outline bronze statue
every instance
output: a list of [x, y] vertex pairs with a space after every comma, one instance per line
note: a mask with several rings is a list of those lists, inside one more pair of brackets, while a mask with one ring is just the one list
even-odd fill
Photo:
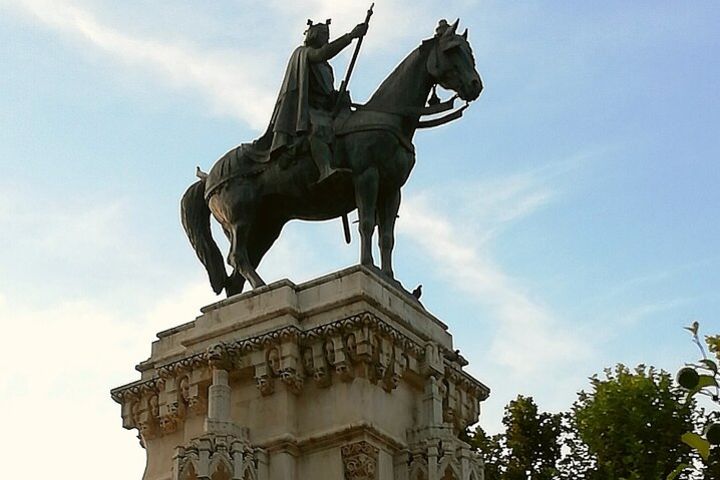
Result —
[[[353, 37], [363, 40], [370, 14], [368, 18], [349, 33], [328, 44], [330, 23], [309, 26], [304, 46], [297, 49], [291, 57], [270, 124], [265, 134], [254, 142], [234, 148], [219, 159], [208, 174], [199, 173], [200, 180], [192, 185], [183, 196], [181, 208], [183, 226], [199, 258], [208, 272], [213, 290], [219, 294], [224, 289], [228, 296], [240, 293], [247, 279], [254, 289], [265, 284], [256, 271], [258, 264], [279, 235], [284, 224], [293, 219], [324, 220], [340, 217], [358, 208], [361, 245], [360, 263], [369, 266], [374, 265], [371, 242], [374, 231], [378, 226], [382, 274], [394, 280], [392, 261], [395, 222], [400, 204], [400, 191], [416, 162], [412, 140], [416, 129], [436, 126], [458, 118], [470, 102], [478, 98], [482, 90], [482, 84], [467, 37], [467, 30], [461, 35], [457, 33], [458, 23], [440, 22], [433, 37], [425, 41], [402, 61], [364, 105], [351, 104], [346, 93], [347, 77], [338, 92], [333, 89], [332, 72], [327, 61], [348, 45]], [[227, 261], [234, 270], [227, 276], [221, 253], [211, 236], [210, 215], [220, 223], [231, 244]], [[466, 105], [440, 118], [422, 121], [421, 116], [451, 111], [456, 97], [466, 101]], [[448, 101], [441, 103], [434, 92], [437, 84], [457, 94]], [[358, 55], [356, 50], [349, 71]]]
[[332, 166], [333, 116], [340, 92], [335, 91], [333, 69], [327, 61], [335, 56], [351, 43], [352, 39], [362, 37], [366, 32], [368, 26], [364, 23], [359, 24], [350, 32], [329, 43], [329, 31], [330, 19], [324, 23], [314, 24], [309, 20], [304, 44], [294, 51], [290, 59], [267, 133], [273, 132], [269, 158], [289, 148], [294, 148], [299, 139], [303, 139], [306, 133], [311, 155], [320, 173], [319, 184], [338, 171]]

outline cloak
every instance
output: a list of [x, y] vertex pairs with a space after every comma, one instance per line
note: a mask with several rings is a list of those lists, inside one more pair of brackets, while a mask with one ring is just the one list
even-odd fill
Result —
[[297, 137], [310, 130], [310, 107], [309, 103], [310, 65], [308, 54], [310, 47], [300, 46], [295, 49], [290, 58], [270, 122], [269, 128], [272, 132], [273, 139], [270, 150], [271, 154], [280, 148], [289, 147], [293, 144]]

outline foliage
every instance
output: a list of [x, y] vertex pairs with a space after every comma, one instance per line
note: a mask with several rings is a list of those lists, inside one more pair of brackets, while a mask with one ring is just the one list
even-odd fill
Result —
[[720, 362], [720, 335], [713, 336], [706, 336], [705, 339], [710, 351], [715, 355], [718, 362]]
[[[710, 480], [720, 479], [720, 445], [713, 445], [710, 450], [710, 454], [708, 459], [705, 463], [703, 467], [704, 478]], [[714, 424], [716, 425], [720, 423], [720, 412], [715, 411], [709, 414], [705, 420], [704, 430], [710, 425]]]
[[541, 413], [531, 397], [519, 396], [507, 405], [503, 419], [505, 433], [489, 436], [479, 427], [464, 439], [485, 457], [485, 480], [720, 480], [720, 439], [720, 411], [708, 415], [696, 405], [696, 396], [705, 395], [719, 403], [720, 379], [717, 366], [720, 362], [720, 336], [705, 336], [705, 342], [718, 361], [708, 358], [698, 337], [698, 326], [695, 322], [689, 329], [704, 358], [679, 370], [677, 387], [668, 373], [641, 365], [632, 370], [623, 365], [605, 370], [603, 378], [591, 377], [589, 392], [581, 391], [571, 411], [559, 414]]
[[[587, 464], [595, 464], [586, 474], [589, 480], [634, 480], [666, 478], [679, 464], [691, 461], [690, 448], [677, 442], [680, 436], [692, 428], [694, 402], [683, 403], [684, 394], [673, 386], [671, 377], [667, 374], [641, 365], [633, 371], [619, 364], [614, 370], [606, 370], [604, 379], [596, 377], [591, 378], [592, 392], [580, 392], [572, 410], [571, 428], [587, 447], [587, 452], [571, 452]], [[589, 453], [592, 458], [583, 458]]]
[[509, 455], [507, 461], [506, 480], [551, 480], [556, 472], [556, 464], [560, 458], [561, 448], [559, 441], [561, 430], [561, 416], [544, 412], [539, 414], [538, 408], [531, 397], [518, 396], [516, 400], [510, 402], [506, 409], [503, 423], [506, 427], [506, 444]]
[[[688, 364], [677, 373], [677, 381], [680, 386], [687, 391], [687, 402], [692, 403], [697, 395], [704, 395], [720, 405], [720, 375], [718, 371], [718, 361], [720, 361], [720, 336], [706, 336], [705, 341], [711, 353], [715, 355], [716, 361], [708, 357], [699, 338], [699, 324], [696, 320], [691, 326], [684, 328], [692, 333], [692, 340], [697, 346], [703, 358], [692, 364]], [[681, 436], [681, 441], [696, 451], [703, 460], [703, 470], [706, 478], [720, 478], [720, 424], [717, 411], [706, 416], [701, 413], [694, 426]], [[666, 480], [672, 480], [676, 477], [671, 474]]]
[[503, 478], [504, 438], [503, 434], [488, 436], [484, 430], [478, 426], [474, 432], [468, 432], [468, 436], [467, 440], [471, 447], [482, 454], [484, 460], [485, 480], [500, 480]]
[[483, 453], [485, 460], [485, 480], [550, 480], [556, 477], [556, 466], [561, 454], [561, 445], [559, 440], [561, 432], [561, 415], [540, 412], [532, 397], [519, 396], [506, 406], [503, 421], [506, 433], [489, 437], [480, 427], [475, 431], [470, 444]]

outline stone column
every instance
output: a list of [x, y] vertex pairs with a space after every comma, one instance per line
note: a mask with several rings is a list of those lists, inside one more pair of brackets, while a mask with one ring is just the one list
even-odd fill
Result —
[[208, 420], [218, 422], [225, 422], [230, 420], [230, 401], [231, 389], [228, 382], [228, 373], [226, 370], [215, 368], [212, 374], [213, 382], [209, 389], [208, 402]]

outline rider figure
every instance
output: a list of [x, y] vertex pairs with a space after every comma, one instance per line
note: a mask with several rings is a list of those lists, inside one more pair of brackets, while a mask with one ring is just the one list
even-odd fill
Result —
[[318, 184], [342, 169], [333, 168], [331, 146], [333, 139], [332, 116], [339, 94], [334, 87], [333, 70], [328, 61], [349, 45], [354, 38], [359, 38], [367, 32], [367, 25], [363, 22], [348, 33], [329, 43], [329, 20], [324, 23], [314, 24], [309, 20], [304, 45], [298, 47], [293, 53], [288, 64], [282, 86], [271, 119], [270, 126], [273, 136], [271, 150], [271, 155], [275, 155], [286, 149], [296, 146], [303, 137], [308, 136], [312, 157], [319, 171]]

